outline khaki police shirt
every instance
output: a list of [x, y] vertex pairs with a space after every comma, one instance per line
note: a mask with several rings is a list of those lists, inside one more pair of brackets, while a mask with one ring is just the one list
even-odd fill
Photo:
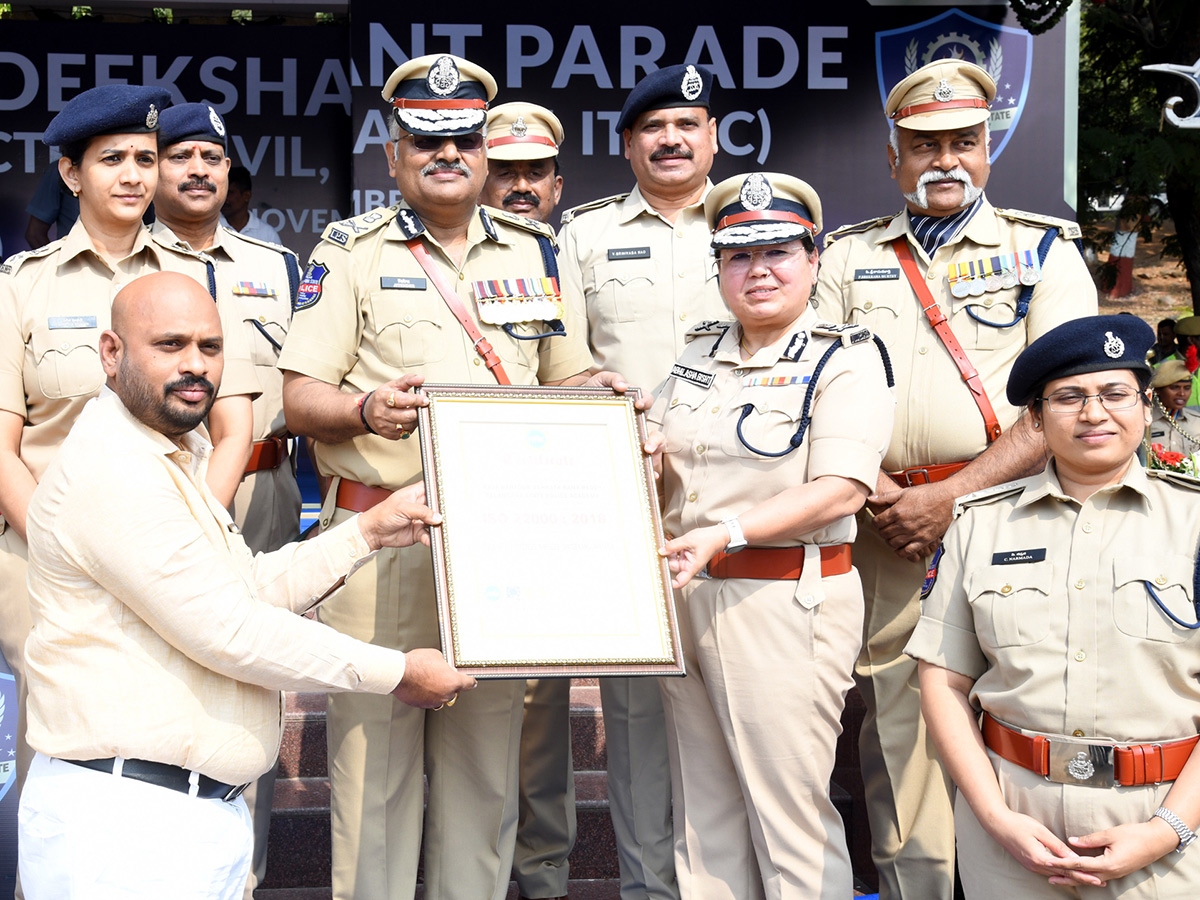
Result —
[[30, 746], [48, 755], [72, 759], [126, 757], [180, 765], [233, 785], [253, 780], [274, 764], [282, 733], [282, 690], [389, 692], [404, 678], [404, 654], [363, 643], [298, 615], [371, 554], [355, 520], [308, 541], [254, 557], [204, 482], [211, 445], [196, 430], [182, 437], [182, 447], [137, 421], [107, 388], [82, 413], [35, 492], [29, 508], [29, 592], [33, 625], [26, 647]]
[[710, 247], [711, 234], [704, 215], [704, 198], [712, 188], [710, 183], [698, 202], [680, 211], [674, 225], [650, 207], [637, 187], [628, 195], [605, 204], [566, 213], [559, 237], [563, 293], [576, 299], [578, 315], [586, 320], [590, 346], [598, 368], [619, 372], [630, 383], [647, 392], [654, 391], [683, 352], [687, 330], [707, 319], [720, 319], [729, 315], [717, 287], [715, 258]]
[[[1151, 444], [1162, 444], [1165, 451], [1181, 453], [1189, 455], [1200, 451], [1200, 410], [1186, 407], [1182, 409], [1174, 423], [1175, 427], [1159, 407], [1155, 404], [1154, 415], [1148, 430], [1148, 439]], [[1187, 434], [1182, 434], [1179, 429]]]
[[[420, 222], [404, 204], [330, 225], [312, 254], [306, 280], [315, 265], [324, 270], [318, 301], [296, 311], [279, 363], [281, 369], [295, 371], [353, 393], [367, 392], [405, 373], [422, 374], [429, 383], [496, 384], [496, 379], [405, 243]], [[566, 335], [527, 341], [510, 337], [501, 327], [480, 322], [472, 285], [477, 280], [545, 277], [545, 267], [537, 239], [526, 228], [506, 222], [502, 213], [481, 209], [471, 218], [461, 267], [456, 267], [436, 241], [423, 231], [419, 238], [485, 338], [493, 345], [513, 385], [524, 385], [563, 380], [587, 370], [591, 364], [582, 324], [574, 320], [564, 289]], [[366, 433], [339, 444], [316, 443], [315, 458], [320, 472], [393, 489], [412, 483], [422, 476], [418, 441], [397, 442]], [[545, 321], [531, 321], [514, 325], [516, 335], [535, 335], [549, 330]]]
[[1036, 249], [1048, 226], [1030, 224], [1006, 216], [985, 201], [956, 237], [938, 249], [931, 261], [911, 232], [906, 211], [859, 233], [851, 226], [822, 253], [817, 295], [818, 311], [823, 318], [866, 325], [886, 342], [894, 367], [898, 399], [894, 432], [884, 465], [889, 472], [920, 465], [958, 462], [974, 458], [988, 446], [983, 419], [955, 364], [930, 325], [890, 243], [897, 238], [906, 238], [921, 274], [982, 381], [1002, 429], [1011, 427], [1020, 412], [1006, 401], [1005, 388], [1011, 365], [1030, 342], [1065, 321], [1097, 313], [1097, 290], [1081, 257], [1072, 242], [1057, 237], [1050, 249], [1025, 319], [1013, 326], [1001, 328], [975, 321], [968, 313], [969, 308], [985, 319], [1001, 324], [1013, 321], [1021, 286], [959, 299], [950, 294], [949, 264], [977, 260], [1011, 252]]
[[1135, 460], [1120, 484], [1098, 491], [1082, 504], [1064, 494], [1051, 465], [1043, 474], [961, 498], [963, 512], [948, 529], [936, 578], [905, 653], [972, 678], [971, 702], [1008, 724], [1045, 733], [1132, 742], [1183, 738], [1200, 730], [1200, 632], [1175, 625], [1152, 601], [1147, 582], [1176, 617], [1194, 624], [1193, 579], [1200, 528], [1200, 493], [1158, 473], [1148, 473]]
[[[861, 342], [835, 349], [823, 368], [812, 393], [811, 421], [798, 448], [782, 457], [766, 457], [750, 447], [773, 454], [785, 450], [798, 430], [816, 365], [839, 339], [812, 333], [820, 328], [817, 313], [809, 308], [798, 318], [787, 335], [743, 362], [740, 352], [741, 328], [736, 322], [712, 322], [688, 334], [690, 341], [665, 383], [648, 418], [662, 429], [666, 442], [663, 459], [664, 529], [674, 535], [721, 522], [777, 495], [785, 489], [831, 474], [873, 487], [890, 433], [895, 400], [887, 384], [880, 355], [864, 328], [854, 329]], [[776, 542], [777, 546], [845, 543], [855, 539], [855, 516], [846, 516], [814, 531], [787, 536]], [[744, 440], [737, 436], [739, 419]], [[742, 421], [745, 406], [752, 408]]]
[[[111, 302], [119, 290], [137, 277], [157, 271], [173, 271], [192, 276], [208, 290], [208, 276], [203, 256], [162, 244], [145, 227], [139, 231], [131, 254], [112, 267], [96, 253], [82, 222], [77, 222], [67, 236], [38, 250], [12, 258], [0, 270], [0, 409], [18, 414], [27, 421], [21, 436], [21, 458], [36, 479], [41, 477], [85, 404], [98, 393], [105, 380], [97, 349], [101, 332], [110, 326]], [[258, 394], [258, 384], [241, 331], [226, 335], [224, 372], [219, 396]], [[223, 328], [235, 320], [230, 297], [217, 293]]]

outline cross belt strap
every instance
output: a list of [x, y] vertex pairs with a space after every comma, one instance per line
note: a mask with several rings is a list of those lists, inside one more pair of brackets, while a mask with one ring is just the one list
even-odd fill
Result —
[[998, 420], [977, 371], [967, 356], [919, 271], [907, 241], [902, 237], [892, 241], [892, 247], [911, 286], [916, 294], [928, 321], [951, 357], [971, 392], [973, 398], [983, 418], [989, 444], [1000, 436], [1001, 430]]
[[511, 383], [494, 348], [483, 336], [455, 293], [433, 261], [428, 251], [418, 237], [405, 242], [412, 254], [436, 288], [451, 312], [460, 323], [471, 339], [474, 347], [496, 379], [499, 384], [507, 385]]

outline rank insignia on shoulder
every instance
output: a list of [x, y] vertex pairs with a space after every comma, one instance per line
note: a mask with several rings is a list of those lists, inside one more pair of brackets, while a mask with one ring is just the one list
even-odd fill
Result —
[[292, 311], [298, 311], [312, 307], [319, 301], [322, 291], [322, 283], [329, 271], [328, 267], [322, 263], [314, 261], [308, 264], [297, 290], [297, 295]]
[[12, 269], [10, 265], [4, 264], [0, 264], [0, 275], [9, 275], [12, 273]]
[[326, 235], [327, 239], [340, 245], [345, 246], [349, 240], [350, 236], [342, 230], [335, 228], [330, 228]]
[[944, 546], [940, 544], [931, 559], [921, 586], [920, 595], [920, 599], [923, 600], [927, 598], [931, 592], [937, 579], [940, 562], [944, 553]]
[[825, 322], [818, 322], [812, 326], [811, 333], [815, 336], [828, 337], [840, 340], [843, 346], [848, 346], [871, 341], [871, 333], [868, 327], [849, 323], [840, 324]]
[[708, 334], [724, 333], [730, 327], [732, 323], [728, 321], [716, 320], [706, 320], [695, 325], [686, 332], [686, 336], [696, 336]]

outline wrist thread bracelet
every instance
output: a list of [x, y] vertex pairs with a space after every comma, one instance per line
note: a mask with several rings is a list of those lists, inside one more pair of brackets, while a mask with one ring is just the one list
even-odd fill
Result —
[[365, 408], [366, 403], [375, 392], [374, 389], [359, 398], [357, 405], [359, 416], [362, 423], [368, 434], [374, 435], [378, 434], [369, 423], [366, 417]]
[[1178, 835], [1180, 842], [1177, 848], [1174, 849], [1181, 854], [1198, 836], [1176, 815], [1165, 806], [1161, 806], [1152, 813], [1152, 818], [1160, 818], [1170, 826]]

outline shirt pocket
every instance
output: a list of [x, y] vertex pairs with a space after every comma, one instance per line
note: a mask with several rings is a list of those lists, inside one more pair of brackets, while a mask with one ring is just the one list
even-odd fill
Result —
[[[847, 321], [867, 326], [874, 332], [889, 335], [895, 333], [895, 326], [900, 316], [901, 304], [917, 304], [917, 302], [902, 275], [901, 280], [853, 282], [849, 289], [849, 306], [847, 310]], [[819, 316], [824, 310], [818, 309]]]
[[104, 374], [98, 357], [98, 343], [100, 328], [34, 330], [31, 336], [31, 347], [36, 364], [38, 384], [43, 395], [51, 400], [89, 395], [97, 392], [104, 383]]
[[736, 396], [732, 408], [725, 418], [726, 423], [721, 439], [722, 450], [730, 457], [759, 460], [767, 459], [769, 454], [779, 454], [789, 449], [791, 441], [799, 429], [804, 398], [807, 385], [790, 386], [756, 386], [742, 389]]
[[1113, 616], [1117, 628], [1126, 635], [1161, 642], [1179, 642], [1191, 635], [1193, 631], [1175, 623], [1160, 609], [1147, 588], [1148, 582], [1168, 611], [1184, 622], [1191, 623], [1198, 621], [1193, 601], [1193, 583], [1194, 560], [1182, 555], [1161, 555], [1163, 556], [1119, 557], [1113, 559]]
[[641, 318], [644, 305], [640, 300], [652, 291], [659, 279], [656, 261], [652, 258], [600, 261], [593, 268], [594, 313], [601, 321], [632, 322]]
[[663, 418], [664, 452], [679, 453], [692, 444], [700, 428], [703, 415], [713, 415], [712, 409], [719, 411], [715, 393], [706, 388], [678, 378], [668, 378], [667, 382], [671, 387], [671, 392]]
[[275, 366], [280, 351], [271, 343], [272, 339], [281, 347], [287, 334], [290, 318], [290, 308], [287, 303], [277, 298], [257, 297], [239, 297], [252, 364], [260, 366]]
[[[510, 336], [502, 327], [491, 331], [486, 327], [481, 330], [483, 334], [493, 345], [504, 363], [512, 367], [523, 369], [536, 374], [539, 366], [539, 351], [542, 339], [532, 339], [532, 336], [548, 332], [550, 328], [549, 323], [538, 321], [512, 323], [508, 327], [516, 337]], [[563, 338], [551, 337], [543, 340], [555, 341]]]
[[1021, 322], [1014, 322], [1020, 290], [1019, 287], [954, 300], [952, 310], [952, 326], [955, 333], [968, 347], [981, 350], [996, 350], [1012, 342], [1012, 329], [1021, 326]]
[[980, 642], [983, 647], [993, 646], [997, 648], [1037, 644], [1048, 636], [1050, 628], [1050, 603], [1053, 566], [1049, 561], [1040, 563], [984, 566], [970, 576], [968, 594]]
[[435, 303], [445, 303], [439, 296], [428, 297], [411, 292], [382, 290], [369, 293], [371, 323], [377, 336], [377, 353], [386, 365], [409, 368], [439, 361], [446, 355], [446, 338]]

